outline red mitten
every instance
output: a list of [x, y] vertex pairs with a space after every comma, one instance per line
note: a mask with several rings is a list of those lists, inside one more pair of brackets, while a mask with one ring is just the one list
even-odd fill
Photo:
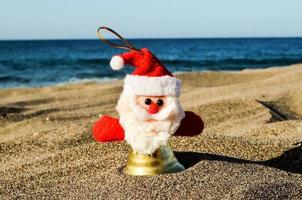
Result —
[[106, 115], [104, 116], [103, 116], [94, 123], [93, 128], [93, 136], [95, 140], [100, 142], [119, 141], [124, 140], [124, 131], [117, 118], [114, 118], [107, 115]]
[[199, 134], [202, 133], [202, 132], [204, 128], [204, 124], [202, 120], [198, 115], [193, 112], [189, 111], [185, 111], [185, 118], [183, 119], [182, 120], [180, 125], [178, 129], [174, 135], [177, 136], [194, 136]]

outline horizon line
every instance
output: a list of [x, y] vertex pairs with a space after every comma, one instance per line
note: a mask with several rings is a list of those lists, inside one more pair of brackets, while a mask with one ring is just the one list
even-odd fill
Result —
[[[169, 40], [176, 40], [195, 39], [273, 39], [292, 38], [302, 38], [302, 36], [241, 36], [232, 36], [228, 37], [159, 37], [157, 38], [153, 37], [147, 38], [141, 37], [143, 38], [130, 37], [126, 39], [128, 40], [162, 40], [160, 39]], [[16, 38], [18, 39], [1, 39], [0, 37], [0, 42], [11, 41], [61, 41], [66, 40], [64, 41], [71, 40], [99, 40], [99, 38], [95, 37], [97, 38], [48, 38], [50, 39], [44, 38], [36, 38], [22, 39]], [[107, 38], [110, 40], [120, 40], [117, 38]]]

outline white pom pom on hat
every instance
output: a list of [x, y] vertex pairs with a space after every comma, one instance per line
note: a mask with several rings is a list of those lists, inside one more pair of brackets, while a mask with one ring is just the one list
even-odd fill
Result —
[[120, 56], [113, 56], [110, 62], [110, 65], [113, 70], [119, 70], [123, 68], [124, 66], [124, 59]]

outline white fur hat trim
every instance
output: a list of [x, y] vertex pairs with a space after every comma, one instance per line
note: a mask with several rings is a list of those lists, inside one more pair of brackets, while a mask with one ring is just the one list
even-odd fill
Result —
[[124, 92], [130, 94], [138, 95], [153, 96], [175, 96], [179, 97], [181, 88], [181, 80], [178, 79], [174, 77], [166, 75], [167, 76], [155, 77], [144, 76], [134, 75], [127, 75], [124, 81]]

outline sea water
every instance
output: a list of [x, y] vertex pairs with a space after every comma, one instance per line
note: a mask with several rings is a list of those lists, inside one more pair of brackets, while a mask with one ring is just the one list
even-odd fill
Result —
[[[122, 78], [133, 70], [133, 66], [128, 66], [119, 71], [113, 71], [109, 65], [110, 58], [114, 55], [125, 51], [112, 48], [98, 40], [39, 40], [35, 41], [0, 41], [0, 88], [21, 87], [38, 87], [72, 82], [91, 81], [103, 81]], [[147, 47], [157, 56], [168, 69], [174, 73], [181, 72], [212, 71], [236, 71], [248, 68], [265, 68], [275, 66], [283, 66], [298, 63], [302, 63], [302, 38], [227, 38], [223, 39], [141, 39], [129, 40], [138, 48]]]

